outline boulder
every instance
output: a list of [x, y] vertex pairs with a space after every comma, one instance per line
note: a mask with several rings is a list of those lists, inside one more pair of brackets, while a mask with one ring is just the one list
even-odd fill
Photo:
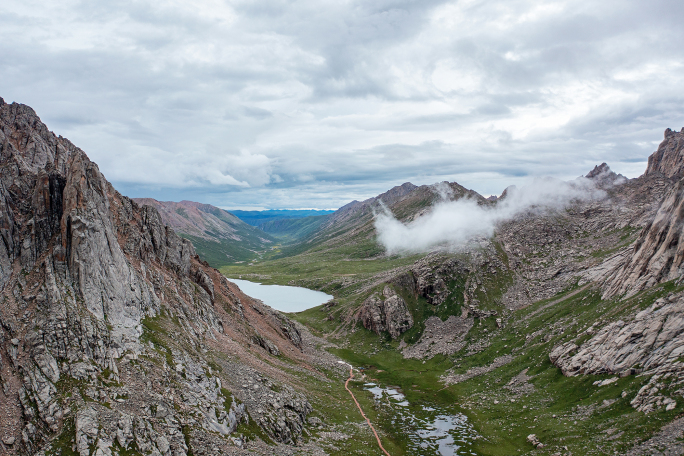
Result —
[[385, 331], [389, 332], [390, 336], [395, 339], [413, 326], [413, 318], [404, 299], [400, 296], [390, 287], [386, 285], [383, 290], [382, 295], [375, 293], [365, 300], [356, 315], [356, 320], [361, 322], [364, 327], [379, 334]]

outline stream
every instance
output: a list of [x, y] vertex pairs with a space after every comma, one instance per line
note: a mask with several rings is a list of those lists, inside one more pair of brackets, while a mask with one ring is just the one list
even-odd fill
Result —
[[469, 455], [476, 456], [477, 454], [472, 448], [472, 442], [479, 437], [473, 428], [469, 423], [465, 415], [459, 413], [454, 414], [438, 407], [421, 406], [412, 406], [402, 393], [393, 388], [380, 386], [375, 383], [365, 383], [364, 389], [372, 393], [375, 399], [377, 408], [389, 408], [390, 422], [395, 431], [395, 436], [403, 435], [407, 438], [406, 449], [412, 454], [424, 456], [442, 456]]
[[[411, 404], [401, 392], [394, 388], [382, 386], [375, 383], [365, 383], [362, 388], [371, 393], [375, 400], [375, 406], [385, 421], [389, 420], [389, 424], [394, 438], [398, 440], [409, 454], [424, 456], [478, 456], [472, 448], [472, 443], [479, 437], [465, 415], [446, 410], [437, 406]], [[285, 312], [298, 312], [325, 303], [333, 297], [324, 293], [299, 287], [272, 285], [265, 285], [244, 280], [228, 278], [240, 287], [243, 292], [262, 301], [272, 308]], [[340, 364], [348, 364], [341, 360]]]

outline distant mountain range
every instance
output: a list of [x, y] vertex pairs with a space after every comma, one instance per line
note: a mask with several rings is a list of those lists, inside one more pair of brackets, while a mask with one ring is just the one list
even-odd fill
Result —
[[314, 216], [318, 216], [332, 213], [332, 210], [275, 210], [253, 211], [232, 210], [231, 213], [246, 223], [252, 226], [259, 227], [265, 223], [277, 220], [292, 219], [297, 219]]

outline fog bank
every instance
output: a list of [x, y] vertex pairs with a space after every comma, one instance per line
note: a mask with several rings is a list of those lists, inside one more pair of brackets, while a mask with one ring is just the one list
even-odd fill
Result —
[[575, 180], [566, 182], [550, 178], [536, 179], [529, 184], [519, 188], [509, 187], [504, 198], [492, 205], [481, 205], [472, 199], [450, 200], [444, 185], [438, 184], [433, 188], [442, 200], [434, 206], [430, 212], [407, 224], [401, 222], [395, 218], [387, 208], [381, 207], [374, 220], [378, 240], [385, 248], [388, 254], [424, 252], [439, 247], [450, 249], [457, 249], [473, 239], [492, 236], [497, 225], [528, 211], [542, 212], [563, 209], [574, 201], [605, 198], [605, 192], [596, 188], [592, 180], [582, 177]]

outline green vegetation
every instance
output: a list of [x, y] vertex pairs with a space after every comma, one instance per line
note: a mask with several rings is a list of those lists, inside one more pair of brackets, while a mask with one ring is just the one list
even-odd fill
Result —
[[170, 342], [167, 331], [162, 322], [165, 317], [161, 314], [154, 317], [147, 317], [142, 321], [143, 333], [140, 339], [143, 343], [153, 342], [154, 348], [165, 360], [168, 366], [174, 366], [173, 358], [169, 343]]
[[[211, 240], [181, 233], [179, 233], [182, 237], [191, 241], [198, 255], [213, 267], [219, 268], [239, 262], [251, 261], [259, 256], [260, 251], [265, 248], [263, 244], [256, 246], [246, 245], [231, 239], [223, 239]], [[259, 251], [253, 250], [254, 247], [259, 248]]]
[[247, 415], [244, 421], [239, 424], [236, 431], [237, 433], [242, 435], [243, 439], [246, 441], [251, 441], [257, 438], [261, 439], [265, 443], [270, 445], [274, 445], [273, 441], [259, 425], [252, 418]]
[[[601, 388], [592, 384], [610, 375], [566, 377], [548, 360], [548, 353], [557, 345], [581, 337], [584, 330], [597, 320], [624, 316], [670, 292], [681, 290], [672, 283], [667, 283], [625, 301], [602, 301], [598, 291], [588, 288], [572, 287], [552, 299], [544, 300], [510, 315], [504, 328], [499, 329], [490, 317], [477, 322], [468, 335], [467, 342], [487, 341], [485, 349], [468, 355], [466, 349], [449, 357], [440, 355], [426, 361], [403, 358], [396, 348], [398, 341], [393, 341], [386, 335], [379, 337], [360, 328], [330, 338], [346, 347], [331, 351], [364, 371], [366, 381], [374, 381], [399, 388], [419, 416], [422, 405], [438, 406], [455, 413], [464, 412], [478, 432], [487, 438], [474, 441], [476, 453], [486, 455], [507, 455], [534, 449], [526, 440], [527, 435], [534, 433], [551, 450], [566, 446], [574, 454], [621, 454], [635, 442], [652, 434], [684, 411], [684, 404], [669, 412], [663, 409], [647, 415], [635, 410], [629, 403], [648, 378], [629, 376]], [[365, 412], [374, 414], [372, 419], [394, 449], [393, 454], [406, 454], [406, 436], [396, 432], [391, 409], [377, 405], [359, 383], [351, 382], [357, 397], [365, 397]], [[487, 366], [503, 355], [513, 355], [513, 361], [480, 376], [446, 387], [440, 378], [447, 373], [464, 374], [471, 368]], [[308, 325], [318, 334], [330, 334], [339, 323], [326, 320], [320, 307], [292, 315], [298, 320]], [[527, 376], [521, 391], [508, 384], [524, 370]], [[342, 411], [348, 415], [349, 407]]]
[[326, 215], [320, 215], [301, 218], [294, 218], [274, 220], [264, 222], [259, 225], [260, 229], [283, 242], [288, 244], [296, 242], [309, 236], [315, 233], [326, 219]]
[[191, 430], [189, 426], [186, 425], [182, 427], [182, 432], [184, 437], [185, 443], [188, 449], [187, 454], [187, 456], [194, 456], [191, 445]]
[[47, 453], [48, 456], [79, 456], [78, 452], [75, 451], [71, 448], [76, 444], [75, 437], [76, 435], [74, 419], [72, 418], [66, 418], [60, 433], [51, 443], [51, 447]]

